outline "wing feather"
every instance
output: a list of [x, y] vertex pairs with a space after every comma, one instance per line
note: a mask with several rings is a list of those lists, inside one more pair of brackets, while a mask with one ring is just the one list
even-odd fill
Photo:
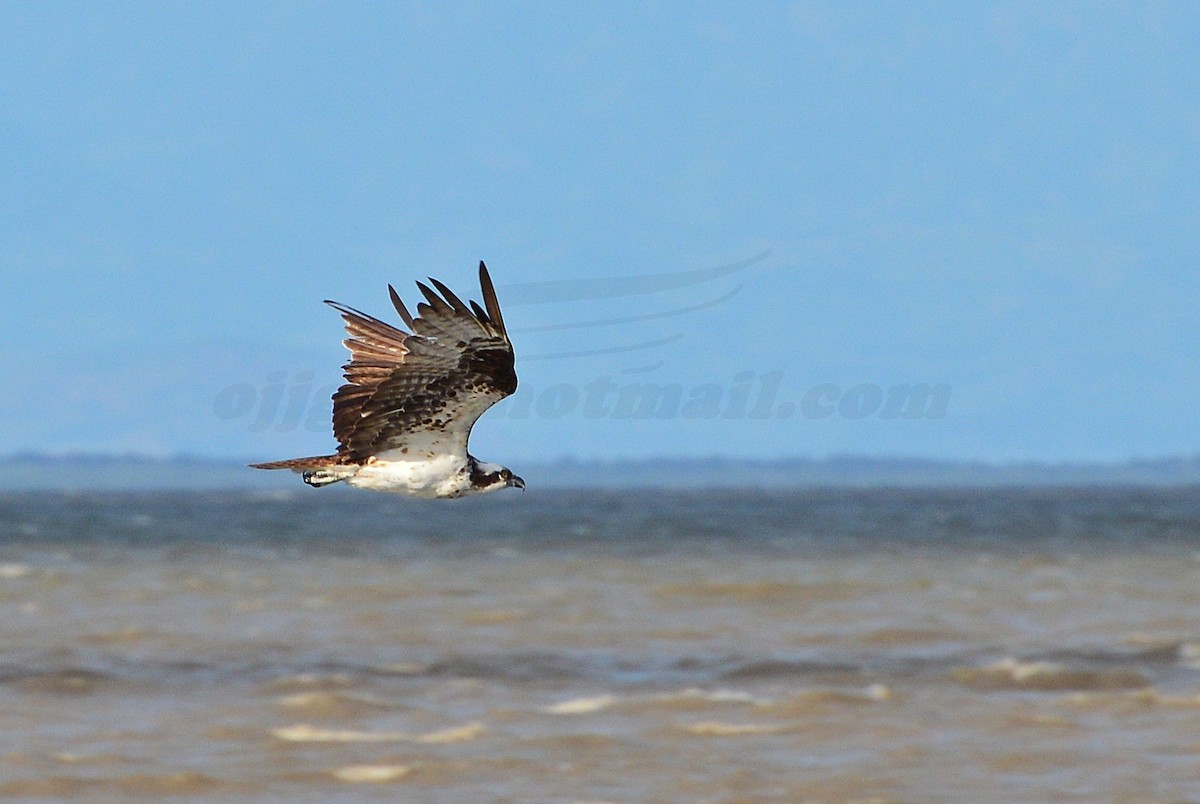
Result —
[[[416, 284], [428, 302], [431, 309], [437, 312], [439, 316], [452, 316], [455, 311], [450, 305], [425, 284], [418, 281]], [[420, 304], [417, 308], [420, 309]]]
[[437, 290], [441, 297], [445, 299], [456, 314], [462, 316], [472, 315], [465, 304], [445, 285], [433, 277], [429, 277], [431, 283]]
[[507, 335], [496, 294], [493, 284], [485, 264], [482, 260], [479, 266], [479, 277], [485, 304], [489, 317], [501, 334]]
[[429, 279], [437, 292], [421, 282], [416, 283], [426, 301], [417, 304], [418, 317], [413, 318], [393, 287], [389, 285], [389, 298], [410, 332], [405, 332], [346, 305], [327, 302], [341, 313], [349, 337], [344, 342], [352, 357], [344, 367], [345, 382], [334, 395], [333, 425], [341, 459], [358, 463], [383, 451], [436, 442], [464, 453], [471, 428], [482, 413], [517, 388], [512, 345], [503, 326], [496, 294], [482, 262], [480, 279], [486, 310], [473, 300], [466, 304], [439, 280]]
[[395, 308], [407, 327], [411, 330], [414, 326], [414, 319], [405, 306], [399, 295], [390, 283], [388, 287], [390, 298]]

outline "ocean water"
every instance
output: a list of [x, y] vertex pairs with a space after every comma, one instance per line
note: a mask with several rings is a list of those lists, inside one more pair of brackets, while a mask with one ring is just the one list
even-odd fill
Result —
[[86, 800], [173, 796], [209, 800], [611, 802], [740, 801], [1200, 801], [1200, 489], [527, 492], [443, 504], [302, 488], [267, 493], [8, 494], [0, 502], [0, 796]]

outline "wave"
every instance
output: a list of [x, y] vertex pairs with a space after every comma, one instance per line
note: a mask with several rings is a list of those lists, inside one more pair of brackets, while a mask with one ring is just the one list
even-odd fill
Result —
[[1068, 697], [1067, 701], [1071, 706], [1085, 710], [1119, 710], [1123, 712], [1144, 712], [1148, 709], [1159, 707], [1169, 709], [1200, 710], [1200, 694], [1179, 694], [1152, 688], [1118, 691], [1080, 691]]
[[239, 661], [234, 658], [158, 660], [88, 652], [88, 661], [64, 661], [59, 652], [0, 665], [0, 685], [48, 695], [95, 694], [132, 685], [142, 689], [158, 685], [197, 684], [257, 684], [282, 697], [281, 704], [302, 711], [367, 710], [400, 706], [386, 697], [362, 695], [352, 687], [364, 684], [400, 685], [431, 680], [469, 680], [517, 686], [591, 683], [614, 689], [705, 689], [770, 685], [863, 687], [876, 683], [889, 686], [905, 680], [949, 675], [954, 681], [980, 688], [1049, 689], [1105, 689], [1149, 686], [1157, 678], [1193, 670], [1200, 655], [1196, 642], [1175, 642], [1138, 650], [1077, 648], [1022, 655], [983, 650], [952, 653], [889, 651], [840, 655], [836, 653], [689, 655], [678, 657], [631, 656], [597, 651], [533, 652], [453, 655], [400, 662], [368, 663], [291, 659], [281, 650], [275, 660]]
[[396, 781], [402, 779], [411, 772], [411, 767], [404, 765], [356, 765], [337, 768], [331, 772], [332, 776], [340, 781], [351, 783], [380, 783]]
[[92, 776], [52, 775], [40, 778], [0, 781], [0, 798], [50, 797], [55, 798], [83, 796], [89, 798], [99, 796], [107, 799], [122, 800], [131, 797], [169, 797], [226, 794], [237, 792], [241, 785], [193, 771], [182, 771], [177, 773], [157, 774], [138, 773], [110, 778], [96, 778]]
[[1011, 657], [982, 666], [955, 668], [951, 674], [954, 679], [968, 686], [985, 689], [1011, 689], [1045, 691], [1126, 689], [1148, 687], [1151, 682], [1146, 674], [1136, 669], [1120, 668], [1104, 669], [1078, 666], [1042, 660], [1025, 661]]
[[654, 590], [655, 596], [662, 599], [681, 598], [688, 599], [689, 606], [695, 599], [713, 599], [724, 603], [736, 601], [777, 605], [791, 603], [811, 604], [818, 601], [835, 601], [850, 600], [879, 591], [884, 586], [876, 583], [839, 581], [801, 583], [763, 580], [743, 581], [674, 583], [661, 585]]
[[550, 714], [566, 714], [570, 715], [585, 714], [590, 714], [611, 708], [618, 700], [616, 696], [606, 694], [594, 696], [575, 698], [545, 707], [544, 711]]
[[277, 739], [285, 742], [340, 743], [411, 742], [426, 744], [450, 744], [470, 741], [482, 735], [486, 729], [482, 722], [472, 722], [464, 725], [422, 734], [413, 734], [395, 731], [371, 731], [323, 729], [306, 724], [300, 724], [272, 729], [271, 734]]
[[290, 711], [302, 713], [313, 716], [342, 718], [363, 716], [385, 711], [394, 711], [408, 708], [402, 701], [385, 698], [380, 696], [346, 691], [320, 690], [311, 690], [283, 696], [276, 702], [282, 707]]
[[788, 730], [788, 726], [782, 724], [764, 723], [729, 723], [717, 721], [706, 721], [702, 722], [681, 725], [680, 729], [689, 734], [701, 736], [727, 737], [753, 735], [771, 735], [783, 733]]
[[639, 713], [656, 710], [682, 713], [720, 710], [768, 712], [796, 715], [809, 713], [828, 706], [873, 704], [892, 700], [896, 693], [884, 684], [872, 684], [861, 688], [812, 687], [797, 691], [789, 690], [785, 695], [765, 695], [745, 690], [720, 687], [710, 689], [691, 687], [659, 693], [640, 693], [622, 694], [608, 693], [571, 698], [543, 707], [541, 711], [547, 714], [573, 716], [612, 711]]
[[[739, 469], [725, 461], [702, 461], [723, 490], [631, 489], [548, 490], [514, 508], [510, 498], [477, 501], [468, 506], [440, 506], [376, 495], [350, 495], [329, 507], [328, 497], [287, 490], [0, 495], [0, 532], [10, 537], [12, 573], [67, 548], [82, 561], [109, 562], [117, 550], [132, 561], [155, 560], [167, 546], [179, 555], [202, 557], [224, 551], [259, 551], [264, 559], [335, 556], [390, 557], [419, 550], [424, 557], [451, 558], [497, 547], [535, 555], [558, 553], [640, 556], [716, 550], [736, 554], [864, 556], [961, 547], [969, 553], [1052, 556], [1140, 553], [1191, 555], [1200, 541], [1200, 518], [1192, 489], [1121, 489], [811, 488], [799, 495], [793, 490], [755, 488], [762, 473], [746, 475], [748, 486], [736, 489]], [[579, 479], [626, 477], [619, 466], [560, 466], [547, 468], [546, 482], [559, 485]], [[651, 485], [654, 476], [697, 485], [693, 464], [664, 466], [641, 478]], [[793, 596], [793, 589], [768, 587], [742, 590], [751, 597]], [[846, 464], [834, 475], [862, 484], [861, 467]], [[788, 478], [789, 466], [777, 464], [772, 474]]]

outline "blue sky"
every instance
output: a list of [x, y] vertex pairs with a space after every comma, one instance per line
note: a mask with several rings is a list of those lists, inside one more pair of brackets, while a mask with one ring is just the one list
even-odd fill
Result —
[[[518, 348], [519, 396], [487, 415], [473, 437], [474, 453], [510, 462], [542, 456], [629, 457], [656, 455], [815, 456], [842, 453], [1006, 460], [1109, 460], [1200, 452], [1200, 191], [1200, 7], [1185, 3], [661, 4], [5, 4], [0, 16], [0, 263], [8, 302], [0, 324], [0, 366], [11, 387], [0, 401], [0, 452], [35, 449], [274, 458], [329, 450], [327, 394], [343, 360], [340, 323], [325, 297], [386, 315], [388, 281], [411, 298], [414, 280], [430, 275], [471, 296], [479, 258], [490, 265]], [[949, 389], [941, 416], [883, 416], [894, 387], [916, 384]], [[680, 396], [651, 418], [619, 415], [617, 398], [652, 386]], [[586, 388], [613, 390], [588, 409]], [[739, 271], [708, 271], [757, 258]]]

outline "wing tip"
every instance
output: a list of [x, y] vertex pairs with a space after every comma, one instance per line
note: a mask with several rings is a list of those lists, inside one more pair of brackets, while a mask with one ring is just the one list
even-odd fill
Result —
[[403, 302], [395, 288], [389, 282], [388, 288], [390, 299], [397, 312], [406, 325], [411, 330], [414, 326], [414, 319]]
[[484, 298], [484, 305], [493, 324], [501, 334], [507, 335], [495, 288], [485, 263], [481, 259], [479, 274], [481, 288]]
[[425, 297], [427, 302], [435, 308], [439, 306], [439, 303], [444, 304], [446, 303], [426, 284], [418, 280], [414, 283]]
[[429, 277], [430, 281], [441, 294], [458, 315], [471, 312], [460, 298], [446, 285], [433, 277]]

